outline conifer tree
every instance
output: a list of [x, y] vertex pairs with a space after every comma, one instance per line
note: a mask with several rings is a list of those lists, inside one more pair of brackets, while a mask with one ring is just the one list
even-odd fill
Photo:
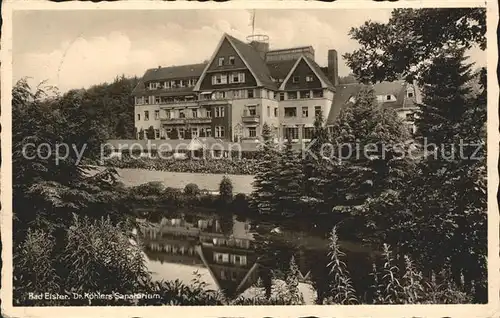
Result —
[[325, 165], [329, 163], [322, 156], [328, 156], [328, 154], [323, 152], [323, 146], [331, 141], [327, 130], [324, 126], [324, 121], [322, 111], [315, 117], [313, 134], [310, 143], [306, 146], [307, 151], [304, 151], [302, 155], [304, 174], [304, 194], [311, 203], [312, 206], [318, 210], [322, 210], [321, 207], [324, 200], [324, 188], [326, 181], [325, 179], [326, 169]]
[[452, 142], [457, 132], [457, 126], [461, 123], [468, 108], [468, 96], [471, 92], [471, 88], [467, 84], [472, 80], [471, 67], [472, 64], [466, 62], [466, 57], [464, 57], [464, 49], [455, 49], [451, 48], [444, 51], [432, 61], [432, 64], [424, 71], [422, 80], [423, 84], [422, 92], [423, 98], [416, 120], [417, 130], [420, 136], [427, 139], [428, 143], [435, 143], [439, 145]]
[[253, 184], [254, 190], [252, 194], [251, 203], [252, 208], [260, 213], [268, 214], [275, 212], [275, 203], [273, 199], [276, 186], [277, 153], [273, 146], [273, 139], [270, 127], [267, 123], [264, 123], [262, 130], [262, 138], [263, 140], [259, 146], [259, 158], [261, 158], [258, 164], [258, 171], [255, 176]]
[[277, 180], [273, 198], [276, 202], [278, 214], [279, 213], [284, 216], [292, 216], [301, 211], [303, 190], [303, 175], [301, 162], [297, 153], [293, 149], [291, 139], [288, 139], [284, 151], [280, 154], [279, 163], [277, 171]]

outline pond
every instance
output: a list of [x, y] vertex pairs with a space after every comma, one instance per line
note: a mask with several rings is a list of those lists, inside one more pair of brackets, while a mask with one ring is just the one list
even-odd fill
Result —
[[[189, 285], [196, 276], [206, 284], [206, 288], [213, 290], [220, 290], [230, 297], [251, 293], [251, 289], [266, 272], [272, 271], [277, 282], [284, 280], [292, 254], [299, 268], [299, 288], [302, 292], [307, 303], [313, 304], [317, 296], [325, 286], [325, 275], [328, 275], [328, 238], [301, 231], [292, 231], [266, 222], [240, 218], [232, 214], [226, 215], [189, 212], [183, 212], [163, 217], [160, 221], [153, 222], [143, 219], [139, 221], [138, 239], [143, 243], [148, 269], [155, 280], [179, 280]], [[355, 242], [341, 242], [342, 249], [347, 254], [346, 258], [354, 285], [362, 292], [368, 288], [366, 281], [371, 268], [373, 253], [369, 248]]]

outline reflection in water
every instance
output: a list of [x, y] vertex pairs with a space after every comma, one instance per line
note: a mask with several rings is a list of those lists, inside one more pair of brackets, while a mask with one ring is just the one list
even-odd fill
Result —
[[144, 243], [149, 269], [156, 279], [171, 280], [177, 279], [189, 284], [194, 277], [193, 272], [197, 271], [210, 288], [223, 290], [229, 296], [235, 296], [257, 282], [257, 259], [253, 244], [254, 239], [248, 222], [237, 221], [231, 216], [223, 218], [184, 216], [176, 218], [163, 218], [159, 223], [144, 225], [140, 228], [140, 237]]
[[[260, 275], [265, 286], [269, 281], [270, 270], [276, 279], [285, 280], [290, 258], [293, 254], [299, 269], [299, 280], [306, 293], [310, 293], [309, 288], [314, 284], [316, 296], [320, 299], [329, 288], [328, 273], [328, 242], [326, 238], [295, 231], [280, 231], [277, 235], [274, 227], [258, 221], [253, 229], [249, 220], [240, 220], [229, 214], [208, 216], [189, 212], [176, 217], [163, 218], [157, 223], [143, 222], [139, 232], [147, 259], [147, 266], [155, 280], [178, 280], [189, 285], [195, 277], [192, 273], [197, 272], [210, 290], [221, 290], [229, 297], [235, 297], [242, 293], [250, 286], [256, 284]], [[370, 256], [371, 251], [358, 244], [350, 242], [341, 242], [347, 254], [347, 260], [353, 283], [358, 290], [367, 290], [372, 261]]]

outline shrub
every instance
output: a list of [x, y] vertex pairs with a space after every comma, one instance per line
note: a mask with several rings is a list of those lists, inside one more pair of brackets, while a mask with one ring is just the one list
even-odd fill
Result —
[[200, 190], [197, 184], [191, 183], [190, 183], [186, 185], [184, 189], [184, 194], [188, 195], [189, 196], [196, 196], [200, 194]]
[[162, 182], [154, 181], [135, 186], [131, 188], [130, 193], [134, 195], [145, 196], [149, 196], [154, 195], [158, 196], [162, 194], [164, 192], [165, 188], [164, 184]]
[[226, 176], [224, 176], [221, 181], [219, 187], [219, 196], [222, 202], [227, 203], [231, 202], [233, 198], [233, 186], [231, 180]]

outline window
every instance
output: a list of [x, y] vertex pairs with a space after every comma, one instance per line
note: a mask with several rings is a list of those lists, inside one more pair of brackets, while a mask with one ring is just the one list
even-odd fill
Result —
[[301, 91], [300, 94], [300, 98], [308, 99], [311, 98], [311, 94], [310, 91]]
[[159, 120], [160, 111], [159, 110], [155, 110], [155, 120]]
[[312, 82], [313, 80], [313, 76], [312, 75], [308, 75], [307, 77], [306, 75], [306, 82]]
[[245, 111], [245, 116], [254, 116], [258, 115], [256, 113], [256, 106], [248, 106], [246, 110]]
[[410, 91], [407, 92], [407, 94], [408, 98], [413, 98], [414, 94], [414, 92], [410, 90]]
[[178, 130], [179, 139], [180, 138], [184, 138], [185, 134], [185, 130], [184, 127], [180, 127]]
[[224, 91], [218, 91], [214, 93], [215, 100], [216, 99], [225, 99], [226, 97], [226, 92]]
[[315, 98], [319, 98], [323, 97], [323, 91], [321, 90], [314, 90], [313, 93], [313, 97]]
[[311, 139], [313, 138], [314, 128], [312, 127], [304, 127], [304, 134], [303, 132], [304, 139]]
[[152, 89], [157, 89], [158, 87], [158, 83], [156, 82], [150, 82], [149, 85], [149, 89], [154, 90]]
[[168, 89], [169, 87], [170, 89], [170, 82], [169, 81], [165, 81], [164, 83], [164, 87]]
[[302, 117], [308, 117], [308, 107], [302, 107]]
[[235, 57], [234, 56], [230, 56], [229, 59], [229, 65], [234, 65], [235, 63]]
[[284, 108], [285, 112], [285, 117], [296, 117], [297, 115], [296, 107], [286, 107]]
[[149, 111], [144, 111], [144, 120], [147, 121], [149, 120]]
[[321, 116], [319, 115], [322, 114], [322, 110], [321, 106], [315, 106], [315, 117]]
[[205, 132], [206, 137], [212, 137], [211, 128], [207, 128], [206, 127]]
[[243, 73], [232, 73], [229, 78], [229, 83], [244, 83], [245, 81], [245, 74]]
[[267, 117], [271, 117], [270, 106], [267, 106]]
[[293, 83], [299, 83], [300, 78], [298, 77], [300, 76], [294, 76], [292, 80]]
[[297, 92], [288, 92], [288, 99], [297, 99]]
[[269, 91], [269, 95], [268, 93], [269, 97], [269, 99], [274, 99], [275, 97], [275, 95], [273, 91]]
[[137, 114], [137, 120], [140, 121], [141, 119], [140, 114]]
[[250, 98], [254, 98], [254, 90], [252, 89], [248, 90], [247, 91], [247, 97]]
[[218, 138], [223, 138], [225, 134], [224, 133], [224, 127], [222, 126], [216, 126], [215, 129], [215, 137]]
[[215, 85], [223, 84], [227, 84], [227, 77], [226, 75], [218, 74], [212, 76], [212, 84]]
[[224, 117], [225, 115], [225, 108], [222, 106], [218, 107], [215, 107], [215, 117]]
[[285, 93], [279, 93], [279, 100], [281, 101], [285, 100]]
[[389, 100], [387, 101], [391, 100], [391, 95], [386, 95], [386, 100]]
[[224, 64], [224, 57], [219, 57], [218, 60], [218, 66], [223, 66]]
[[240, 98], [240, 90], [234, 90], [233, 93], [233, 98]]
[[159, 139], [160, 137], [160, 133], [159, 129], [155, 129], [154, 132], [155, 130], [155, 139]]
[[284, 134], [286, 139], [298, 139], [298, 128], [296, 127], [286, 127], [285, 130]]
[[185, 118], [186, 116], [185, 115], [185, 111], [183, 110], [179, 110], [179, 118]]
[[192, 138], [197, 138], [198, 136], [198, 129], [199, 128], [195, 127], [191, 129], [191, 134]]
[[275, 107], [274, 110], [274, 117], [278, 117], [278, 107]]
[[209, 109], [207, 109], [206, 112], [206, 116], [207, 118], [211, 118], [212, 116], [212, 111]]
[[256, 127], [249, 127], [248, 130], [249, 135], [247, 136], [252, 137], [256, 137]]
[[192, 109], [192, 118], [197, 118], [198, 116], [198, 110], [196, 109]]

